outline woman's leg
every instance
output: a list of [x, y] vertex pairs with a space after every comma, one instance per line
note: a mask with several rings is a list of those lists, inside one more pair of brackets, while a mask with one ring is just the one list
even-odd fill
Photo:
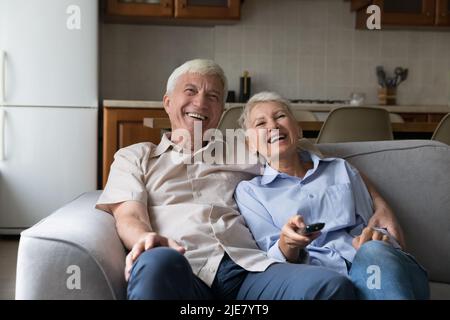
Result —
[[354, 287], [348, 277], [326, 268], [302, 264], [278, 263], [270, 266], [263, 272], [249, 272], [242, 284], [239, 290], [237, 300], [299, 300], [328, 299], [356, 299]]
[[167, 247], [157, 247], [144, 252], [137, 259], [132, 268], [127, 290], [128, 299], [134, 299], [157, 300], [165, 299], [170, 300], [181, 299], [212, 299], [213, 297], [210, 288], [197, 277], [193, 273], [191, 268], [186, 258], [175, 250]]
[[373, 240], [363, 244], [357, 252], [352, 264], [349, 275], [357, 290], [357, 294], [360, 299], [429, 299], [429, 288], [427, 274], [416, 262], [414, 259], [402, 251], [394, 248], [391, 245], [381, 241]]

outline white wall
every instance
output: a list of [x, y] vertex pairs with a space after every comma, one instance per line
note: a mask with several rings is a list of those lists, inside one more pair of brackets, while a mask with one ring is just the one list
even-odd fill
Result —
[[341, 0], [246, 0], [243, 5], [241, 21], [237, 24], [212, 27], [200, 27], [103, 24], [102, 29], [102, 97], [110, 99], [127, 99], [160, 100], [164, 92], [166, 80], [174, 68], [186, 60], [197, 57], [212, 58], [222, 65], [229, 79], [231, 90], [238, 90], [240, 74], [247, 69], [252, 77], [253, 92], [270, 89], [277, 91], [289, 98], [347, 99], [351, 91], [365, 92], [369, 103], [377, 103], [377, 83], [374, 66], [382, 65], [391, 73], [396, 66], [409, 67], [409, 78], [398, 88], [398, 104], [434, 104], [445, 105], [450, 102], [450, 31], [384, 30], [380, 31], [354, 30], [354, 14], [350, 12], [350, 4]]

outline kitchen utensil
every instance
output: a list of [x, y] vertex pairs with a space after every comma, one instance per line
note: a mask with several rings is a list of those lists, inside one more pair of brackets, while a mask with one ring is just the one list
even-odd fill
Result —
[[394, 77], [395, 75], [394, 82], [394, 86], [398, 86], [398, 85], [401, 81], [402, 74], [404, 70], [404, 69], [400, 67], [396, 67], [394, 71]]
[[386, 74], [382, 66], [377, 66], [376, 69], [376, 71], [378, 82], [379, 85], [384, 88], [387, 86]]
[[402, 70], [404, 71], [401, 73], [401, 81], [399, 82], [402, 82], [407, 79], [408, 74], [408, 70], [407, 68]]

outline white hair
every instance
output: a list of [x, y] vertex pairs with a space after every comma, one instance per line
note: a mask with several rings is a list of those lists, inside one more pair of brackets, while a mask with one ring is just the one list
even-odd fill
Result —
[[219, 77], [223, 84], [223, 102], [225, 103], [227, 96], [228, 90], [228, 86], [227, 79], [223, 70], [217, 63], [211, 60], [203, 59], [195, 59], [186, 62], [174, 70], [167, 81], [166, 94], [173, 92], [177, 81], [180, 76], [187, 73], [196, 73], [202, 75], [211, 75]]
[[291, 117], [295, 118], [292, 111], [290, 102], [277, 93], [275, 92], [264, 91], [256, 94], [251, 97], [246, 104], [241, 115], [238, 120], [238, 122], [243, 129], [247, 129], [247, 124], [249, 119], [250, 113], [254, 106], [260, 103], [270, 102], [274, 102], [279, 104], [284, 107]]

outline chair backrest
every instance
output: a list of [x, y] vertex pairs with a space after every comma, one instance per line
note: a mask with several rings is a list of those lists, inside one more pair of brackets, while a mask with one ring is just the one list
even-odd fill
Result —
[[233, 107], [225, 110], [222, 115], [221, 119], [218, 126], [219, 130], [223, 131], [226, 129], [236, 129], [240, 128], [239, 123], [238, 125], [238, 120], [243, 110], [243, 106], [238, 106], [240, 107]]
[[396, 113], [389, 113], [389, 115], [391, 123], [403, 123], [406, 121], [404, 121], [403, 117]]
[[445, 116], [444, 116], [436, 128], [431, 139], [439, 141], [448, 144], [446, 145], [450, 145], [450, 113], [449, 113]]
[[325, 121], [320, 131], [317, 139], [317, 143], [351, 142], [357, 141], [370, 141], [393, 140], [393, 135], [389, 112], [385, 109], [373, 107], [340, 107], [332, 110]]
[[318, 119], [313, 112], [305, 110], [292, 109], [292, 112], [294, 116], [297, 121], [305, 121], [303, 122], [312, 121], [318, 121]]

